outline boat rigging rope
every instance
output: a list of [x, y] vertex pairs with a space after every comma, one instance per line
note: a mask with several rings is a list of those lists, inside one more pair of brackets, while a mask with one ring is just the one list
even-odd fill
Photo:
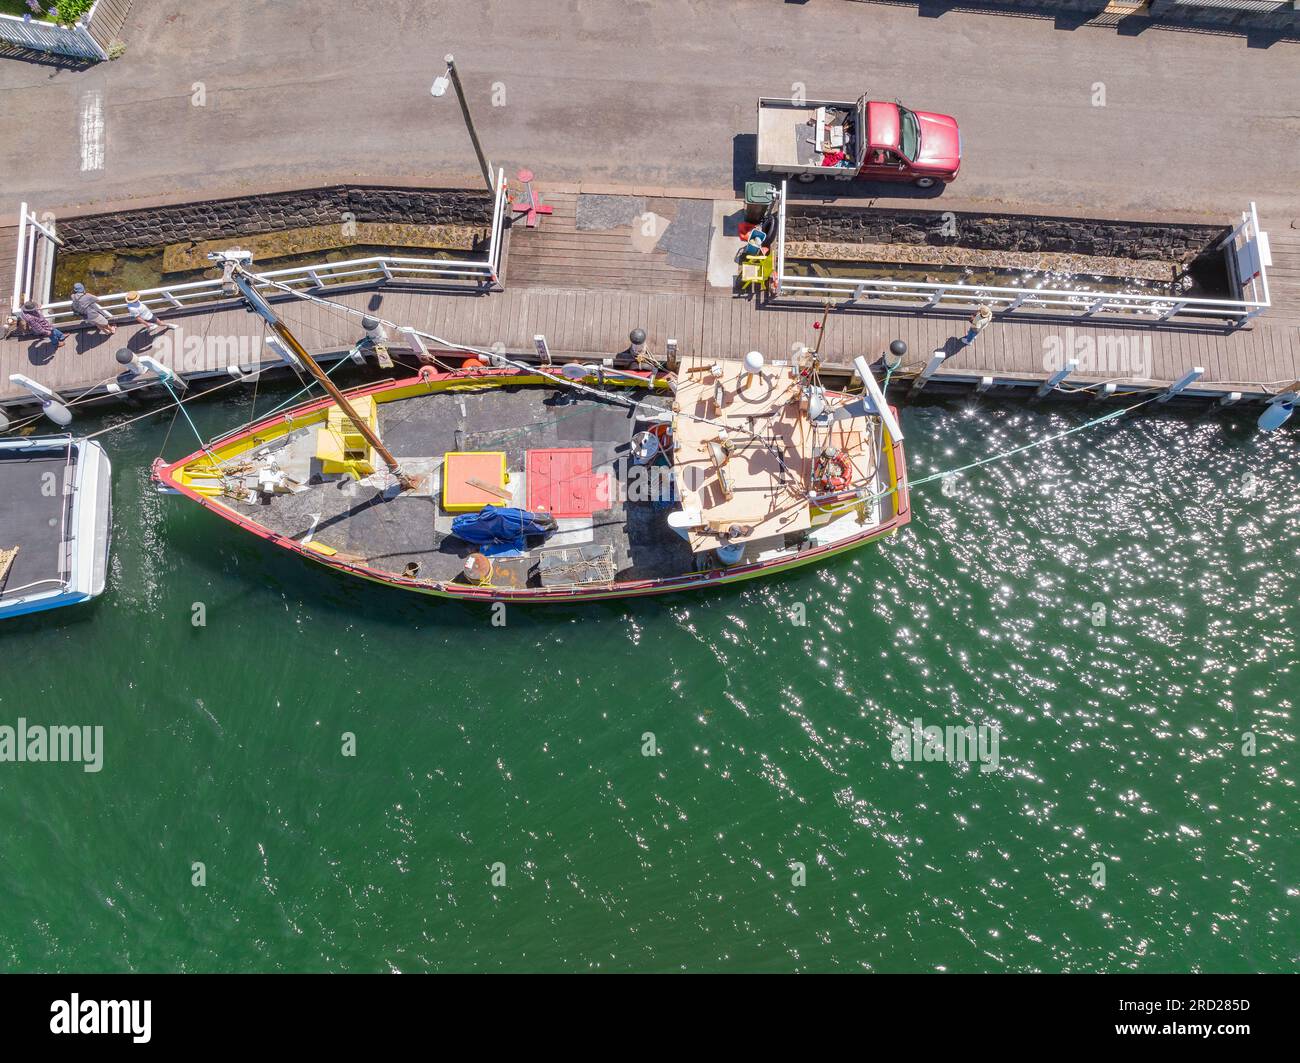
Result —
[[[546, 371], [544, 368], [513, 360], [499, 351], [453, 342], [418, 329], [404, 329], [388, 319], [374, 318], [383, 325], [415, 335], [445, 347], [485, 357], [493, 364], [504, 364], [529, 375], [539, 375], [553, 382], [632, 409], [646, 409], [657, 415], [665, 412], [662, 408], [653, 404], [612, 394]], [[772, 453], [785, 476], [793, 476], [778, 448], [769, 445], [757, 432], [734, 425], [730, 425], [693, 414], [679, 412], [674, 414], [715, 428], [745, 435]], [[250, 274], [254, 279], [299, 298], [355, 316], [371, 317], [375, 316], [333, 301], [310, 295], [262, 275]]]
[[[973, 461], [955, 468], [932, 474], [908, 482], [908, 489], [939, 480], [988, 464], [1006, 459], [1018, 454], [1072, 435], [1105, 422], [1116, 419], [1144, 405], [1157, 400], [1159, 396], [1153, 396], [1132, 405], [1113, 410], [1063, 431], [1029, 443]], [[859, 508], [865, 503], [878, 501], [897, 493], [900, 487], [896, 484], [886, 490], [859, 497], [848, 503], [826, 508], [824, 512], [835, 514]]]
[[212, 463], [214, 468], [218, 468], [220, 464], [207, 445], [190, 415], [173, 388], [169, 376], [160, 378], [162, 383], [172, 397], [177, 407], [184, 415], [195, 435], [200, 447]]

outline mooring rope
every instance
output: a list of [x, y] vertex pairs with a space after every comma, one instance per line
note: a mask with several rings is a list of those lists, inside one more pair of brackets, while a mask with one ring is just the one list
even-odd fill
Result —
[[[1144, 405], [1157, 400], [1159, 396], [1153, 396], [1132, 405], [1110, 411], [1088, 421], [1047, 437], [946, 470], [908, 481], [908, 489], [959, 474], [978, 467], [1006, 459], [1029, 450], [1075, 434], [1105, 422], [1116, 419]], [[886, 490], [859, 497], [850, 502], [827, 508], [823, 512], [835, 514], [856, 509], [869, 502], [875, 502], [898, 493], [899, 487], [898, 483]]]
[[170, 377], [164, 376], [159, 379], [172, 397], [177, 407], [184, 415], [196, 437], [200, 447], [212, 463], [214, 468], [218, 468], [220, 464], [206, 443], [189, 413], [172, 387]]
[[[411, 328], [410, 333], [443, 346], [475, 355], [482, 355], [492, 363], [502, 363], [528, 375], [538, 375], [553, 382], [633, 410], [640, 409], [662, 414], [664, 410], [656, 405], [615, 395], [549, 372], [544, 368], [515, 361], [499, 351], [454, 342], [424, 331]], [[388, 327], [401, 331], [401, 327], [396, 323], [324, 298], [313, 296], [261, 275], [251, 274], [255, 279], [303, 300], [340, 311], [346, 315], [371, 317]], [[771, 452], [786, 477], [794, 476], [779, 451], [751, 429], [732, 424], [727, 424], [680, 411], [676, 415], [708, 426], [741, 434]], [[614, 371], [612, 375], [622, 375], [620, 371]]]

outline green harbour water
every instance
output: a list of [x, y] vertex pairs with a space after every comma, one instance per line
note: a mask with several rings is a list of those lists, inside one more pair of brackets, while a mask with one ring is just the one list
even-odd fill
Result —
[[[0, 721], [104, 726], [103, 771], [67, 764], [0, 764], [0, 969], [11, 971], [1290, 971], [1300, 962], [1300, 796], [1295, 762], [1300, 521], [1297, 432], [1257, 433], [1249, 416], [1165, 412], [1110, 423], [914, 493], [914, 520], [898, 537], [793, 575], [715, 593], [580, 606], [509, 608], [502, 628], [487, 609], [402, 594], [314, 568], [147, 484], [150, 461], [194, 449], [186, 424], [160, 416], [103, 436], [115, 466], [114, 548], [108, 590], [96, 604], [7, 622], [0, 629]], [[910, 471], [915, 478], [1065, 430], [1097, 410], [957, 400], [904, 409]], [[999, 767], [894, 760], [890, 731], [918, 719], [925, 725], [999, 724]], [[248, 395], [192, 403], [199, 430], [212, 435], [250, 417]], [[125, 409], [77, 420], [89, 432], [140, 411]], [[264, 386], [259, 411], [291, 394]], [[343, 733], [356, 735], [356, 756], [342, 755]]]

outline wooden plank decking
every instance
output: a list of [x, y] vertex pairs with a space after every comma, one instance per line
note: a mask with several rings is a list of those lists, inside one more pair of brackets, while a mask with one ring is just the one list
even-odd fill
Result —
[[98, 0], [88, 27], [90, 34], [100, 46], [107, 51], [111, 43], [117, 38], [130, 10], [132, 0]]
[[[605, 289], [684, 294], [701, 294], [706, 278], [703, 260], [694, 267], [656, 246], [669, 225], [674, 221], [686, 200], [625, 197], [582, 197], [568, 192], [543, 196], [555, 212], [543, 221], [541, 230], [529, 231], [520, 226], [512, 235], [509, 286], [560, 286], [576, 289]], [[581, 227], [578, 213], [579, 199], [611, 201], [625, 208], [623, 212], [632, 215], [632, 223], [603, 227]]]
[[[787, 358], [794, 343], [814, 343], [819, 310], [762, 305], [708, 286], [703, 270], [672, 266], [661, 252], [630, 243], [630, 227], [580, 233], [573, 226], [573, 197], [546, 197], [558, 210], [539, 230], [515, 229], [511, 234], [505, 292], [489, 294], [453, 294], [381, 289], [331, 295], [339, 302], [456, 342], [487, 346], [500, 342], [511, 352], [532, 352], [534, 335], [544, 333], [555, 358], [612, 356], [626, 348], [629, 329], [645, 328], [652, 349], [662, 352], [665, 340], [676, 338], [682, 357], [698, 354], [738, 357], [756, 348], [772, 359]], [[1278, 391], [1300, 377], [1300, 232], [1274, 226], [1272, 284], [1275, 307], [1245, 329], [1161, 328], [1025, 316], [999, 318], [972, 344], [947, 361], [935, 379], [991, 376], [1000, 381], [1041, 381], [1054, 367], [1049, 356], [1060, 342], [1096, 345], [1103, 362], [1070, 378], [1076, 383], [1133, 377], [1127, 367], [1114, 365], [1115, 354], [1151, 356], [1150, 383], [1169, 384], [1195, 365], [1206, 370], [1196, 387], [1257, 393]], [[139, 331], [132, 325], [107, 338], [77, 330], [68, 344], [51, 358], [49, 344], [13, 339], [0, 343], [0, 402], [28, 397], [7, 379], [12, 372], [24, 374], [70, 397], [111, 380], [117, 371], [113, 353]], [[821, 354], [828, 364], [849, 365], [856, 354], [877, 358], [894, 338], [902, 338], [910, 347], [909, 365], [918, 366], [966, 330], [962, 315], [876, 312], [833, 313]], [[262, 321], [236, 305], [225, 308], [167, 315], [188, 337], [204, 339], [203, 352], [181, 366], [188, 373], [224, 373], [228, 364], [262, 358]], [[277, 306], [306, 346], [322, 354], [344, 351], [361, 336], [357, 320], [309, 303], [288, 299]]]

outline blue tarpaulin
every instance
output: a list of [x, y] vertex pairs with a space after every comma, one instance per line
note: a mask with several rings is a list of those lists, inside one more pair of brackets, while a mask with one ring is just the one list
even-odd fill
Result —
[[526, 536], [550, 535], [556, 528], [555, 519], [547, 514], [530, 512], [522, 509], [489, 505], [478, 512], [459, 516], [452, 521], [452, 533], [465, 541], [483, 546], [482, 553], [488, 556], [499, 556], [507, 552], [518, 552], [524, 549]]

